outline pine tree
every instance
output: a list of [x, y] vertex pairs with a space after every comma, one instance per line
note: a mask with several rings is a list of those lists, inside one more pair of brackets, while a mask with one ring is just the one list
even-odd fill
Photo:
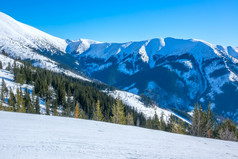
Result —
[[112, 113], [111, 121], [114, 123], [118, 123], [118, 118], [119, 114], [118, 116], [118, 110], [116, 104], [113, 104]]
[[100, 100], [97, 100], [96, 107], [96, 109], [93, 114], [93, 120], [102, 121], [104, 117], [101, 111], [100, 104]]
[[54, 116], [58, 116], [59, 115], [57, 110], [57, 106], [54, 105], [53, 108], [53, 114]]
[[207, 112], [205, 111], [202, 112], [201, 126], [201, 134], [200, 135], [204, 137], [207, 137]]
[[2, 61], [0, 61], [0, 69], [4, 68], [2, 66]]
[[2, 92], [1, 90], [2, 93], [3, 103], [5, 103], [4, 99], [5, 99], [8, 94], [8, 89], [6, 85], [5, 81], [2, 77], [2, 82], [1, 86]]
[[74, 116], [75, 118], [79, 118], [79, 103], [77, 101], [74, 112]]
[[11, 69], [11, 65], [9, 61], [8, 64], [8, 66], [6, 68], [7, 71], [11, 71], [12, 67]]
[[133, 114], [129, 113], [127, 113], [127, 125], [134, 125], [134, 123]]
[[84, 119], [86, 119], [85, 113], [83, 109], [80, 109], [80, 113], [79, 118]]
[[46, 109], [46, 115], [50, 115], [50, 103], [48, 99], [47, 99], [45, 103]]
[[112, 113], [113, 113], [112, 119], [111, 119], [113, 123], [122, 124], [126, 124], [126, 119], [124, 111], [124, 108], [121, 101], [118, 99], [117, 98], [116, 104], [113, 105]]
[[16, 101], [16, 111], [19, 112], [20, 112], [21, 104], [21, 98], [19, 88], [17, 88]]
[[153, 120], [153, 129], [159, 129], [160, 127], [160, 123], [157, 113], [155, 112]]
[[70, 116], [70, 110], [71, 108], [70, 107], [71, 103], [70, 96], [68, 96], [67, 99], [64, 110], [64, 115], [66, 116]]
[[225, 140], [233, 140], [233, 141], [237, 140], [237, 134], [238, 136], [236, 125], [231, 122], [230, 119], [225, 120], [223, 123], [222, 123], [218, 133], [219, 133], [219, 135], [220, 139]]
[[26, 111], [28, 113], [35, 113], [35, 111], [32, 105], [32, 104], [31, 100], [30, 95], [27, 88], [25, 88], [25, 98], [24, 96]]
[[22, 89], [20, 87], [20, 91], [18, 92], [20, 92], [18, 97], [17, 95], [17, 101], [18, 103], [16, 104], [21, 106], [19, 110], [19, 112], [24, 113], [26, 113], [25, 101], [23, 97]]
[[166, 127], [166, 124], [164, 120], [164, 113], [162, 111], [160, 118], [160, 130], [163, 130], [164, 131]]
[[5, 103], [4, 97], [4, 93], [2, 85], [1, 87], [1, 108], [3, 108], [3, 103]]
[[35, 102], [35, 112], [36, 114], [40, 114], [40, 102], [38, 94]]
[[197, 136], [202, 136], [202, 108], [200, 104], [198, 111], [198, 121], [197, 125], [198, 129], [197, 132]]
[[166, 131], [171, 132], [172, 132], [175, 122], [175, 120], [172, 114], [171, 114], [169, 118], [167, 126]]
[[207, 137], [210, 137], [208, 138], [213, 137], [211, 135], [213, 134], [213, 130], [214, 120], [213, 114], [211, 110], [211, 103], [210, 101], [208, 106], [207, 113], [207, 124], [206, 125]]
[[10, 90], [10, 96], [8, 100], [9, 107], [9, 111], [16, 111], [15, 104], [16, 104], [16, 100], [14, 95], [11, 89]]
[[124, 110], [124, 106], [123, 106], [121, 101], [119, 100], [118, 99], [117, 104], [119, 115], [119, 122], [117, 123], [122, 124], [126, 124], [126, 118]]
[[153, 127], [153, 123], [151, 117], [149, 117], [146, 121], [146, 128], [152, 129]]
[[198, 109], [198, 104], [197, 102], [194, 106], [193, 114], [192, 125], [192, 130], [191, 131], [192, 135], [197, 136], [198, 135], [197, 131], [198, 133], [198, 119], [199, 115], [197, 114], [199, 114]]

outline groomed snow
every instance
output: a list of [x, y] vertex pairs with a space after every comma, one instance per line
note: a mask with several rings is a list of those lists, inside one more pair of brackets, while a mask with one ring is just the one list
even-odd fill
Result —
[[123, 159], [127, 158], [134, 159], [208, 159], [237, 159], [238, 142], [233, 142], [195, 137], [170, 133], [156, 130], [147, 129], [131, 126], [118, 125], [109, 123], [86, 120], [58, 117], [39, 115], [25, 114], [0, 111], [0, 125], [1, 129], [0, 134], [0, 159], [5, 159], [7, 158], [16, 159], [20, 158], [25, 159], [64, 159], [68, 158], [73, 159], [96, 159], [100, 158], [109, 159]]

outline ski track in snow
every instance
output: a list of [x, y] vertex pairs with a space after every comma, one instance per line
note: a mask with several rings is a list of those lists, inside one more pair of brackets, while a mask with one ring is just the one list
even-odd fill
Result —
[[40, 115], [25, 114], [0, 111], [0, 125], [1, 129], [0, 134], [0, 159], [4, 159], [8, 158], [15, 159], [21, 158], [28, 159], [57, 159], [63, 159], [67, 158], [74, 159], [99, 159], [97, 158], [114, 159], [116, 158], [121, 159], [127, 158], [146, 159], [199, 159], [237, 159], [238, 157], [237, 151], [238, 147], [238, 142], [233, 142], [195, 137], [170, 133], [161, 131], [141, 128], [133, 126], [126, 126], [113, 124], [109, 123], [78, 119]]

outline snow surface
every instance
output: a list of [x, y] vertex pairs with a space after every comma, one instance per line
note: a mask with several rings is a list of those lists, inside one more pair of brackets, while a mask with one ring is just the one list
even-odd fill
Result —
[[26, 114], [7, 112], [0, 111], [0, 125], [1, 129], [0, 134], [0, 159], [4, 159], [9, 158], [14, 159], [18, 159], [22, 158], [27, 159], [57, 159], [63, 159], [67, 158], [74, 159], [95, 159], [101, 158], [108, 159], [122, 159], [126, 158], [147, 159], [205, 159], [237, 159], [238, 142], [233, 142], [195, 137], [171, 133], [155, 130], [141, 128], [133, 126], [127, 126], [95, 121], [69, 118], [40, 115]]
[[[67, 45], [66, 41], [62, 39], [52, 36], [39, 30], [32, 27], [19, 22], [15, 20], [9, 16], [1, 12], [0, 13], [0, 43], [2, 45], [8, 42], [8, 46], [10, 50], [14, 51], [27, 52], [31, 52], [30, 48], [34, 49], [33, 48], [41, 50], [43, 48], [47, 50], [47, 51], [51, 51], [53, 52], [58, 51], [65, 52], [65, 49]], [[16, 43], [11, 43], [11, 41], [13, 41]]]

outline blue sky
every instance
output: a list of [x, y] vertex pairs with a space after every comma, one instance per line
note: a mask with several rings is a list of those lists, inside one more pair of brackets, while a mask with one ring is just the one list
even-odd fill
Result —
[[138, 40], [142, 40], [160, 37], [172, 37], [189, 39], [190, 38], [202, 39], [211, 43], [216, 44], [238, 46], [238, 0], [143, 0], [106, 0], [102, 1], [90, 0], [85, 1], [77, 0], [69, 0], [65, 1], [55, 0], [1, 0], [0, 11], [5, 13], [11, 16], [17, 20], [37, 28], [55, 36], [66, 39], [67, 38], [74, 40], [81, 38], [91, 39], [106, 42], [124, 42]]

